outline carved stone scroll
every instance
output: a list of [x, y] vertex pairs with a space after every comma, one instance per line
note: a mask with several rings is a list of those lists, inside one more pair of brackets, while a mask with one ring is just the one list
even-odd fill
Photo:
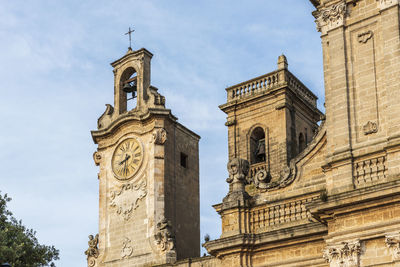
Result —
[[127, 258], [132, 255], [133, 251], [133, 249], [131, 245], [131, 240], [129, 238], [125, 237], [122, 243], [121, 255], [122, 259]]
[[363, 32], [359, 34], [358, 34], [357, 38], [358, 36], [358, 42], [361, 43], [367, 43], [369, 39], [371, 39], [373, 35], [373, 33], [370, 29], [369, 31]]
[[255, 186], [260, 189], [264, 189], [268, 188], [268, 183], [270, 182], [271, 178], [270, 173], [264, 169], [259, 169], [261, 170], [258, 170], [253, 178]]
[[359, 260], [361, 252], [361, 245], [359, 239], [351, 242], [343, 242], [340, 244], [327, 247], [324, 251], [323, 257], [324, 257], [326, 261], [330, 263], [330, 267], [359, 267]]
[[167, 132], [166, 130], [162, 128], [163, 129], [156, 129], [153, 133], [153, 137], [154, 143], [158, 145], [162, 145], [166, 142], [167, 138]]
[[116, 191], [111, 191], [111, 197], [110, 206], [116, 208], [116, 213], [122, 217], [126, 220], [129, 220], [131, 216], [133, 211], [139, 206], [139, 201], [147, 195], [147, 184], [145, 179], [139, 183], [135, 185], [132, 183], [122, 185], [120, 189]]
[[343, 25], [344, 24], [344, 20], [347, 13], [347, 6], [345, 1], [341, 1], [343, 2], [338, 3], [326, 8], [324, 8], [313, 13], [316, 19], [315, 21], [317, 25], [317, 30], [323, 34], [325, 34], [330, 30], [334, 29]]
[[394, 233], [390, 234], [387, 234], [385, 237], [385, 242], [392, 256], [392, 259], [395, 260], [399, 260], [400, 258], [400, 233]]
[[100, 153], [96, 151], [96, 152], [93, 153], [93, 159], [95, 163], [96, 166], [99, 166], [100, 164], [100, 162], [102, 158]]
[[85, 255], [87, 255], [87, 263], [89, 267], [92, 267], [96, 265], [96, 259], [97, 259], [99, 255], [98, 242], [99, 235], [97, 233], [95, 237], [92, 236], [94, 235], [89, 235], [89, 239], [88, 243], [89, 247], [85, 252]]
[[155, 235], [154, 236], [156, 244], [158, 247], [162, 252], [166, 252], [175, 251], [175, 237], [172, 231], [172, 227], [170, 222], [166, 219], [164, 218], [158, 223], [157, 224], [157, 231]]
[[363, 127], [364, 134], [366, 135], [374, 133], [377, 133], [378, 131], [378, 126], [376, 122], [374, 122], [368, 121]]

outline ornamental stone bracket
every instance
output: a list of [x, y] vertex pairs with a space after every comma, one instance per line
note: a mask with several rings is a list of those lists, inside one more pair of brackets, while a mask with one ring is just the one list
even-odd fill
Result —
[[131, 216], [133, 211], [138, 208], [141, 199], [143, 199], [147, 194], [147, 187], [146, 178], [144, 180], [135, 185], [132, 183], [122, 185], [120, 189], [116, 191], [111, 192], [110, 202], [110, 206], [116, 208], [116, 213], [120, 216], [125, 220], [129, 220]]
[[163, 218], [156, 226], [156, 234], [154, 235], [155, 241], [156, 244], [159, 250], [164, 253], [172, 253], [172, 254], [176, 253], [175, 250], [175, 236], [173, 233], [171, 222], [169, 221], [165, 218]]
[[88, 243], [89, 247], [85, 252], [85, 255], [87, 255], [87, 261], [88, 267], [93, 267], [96, 265], [96, 261], [99, 255], [98, 242], [99, 235], [97, 233], [95, 237], [93, 235], [89, 235], [89, 239]]
[[377, 0], [378, 4], [378, 6], [381, 11], [396, 5], [398, 5], [400, 1], [398, 0]]
[[385, 237], [385, 242], [392, 256], [392, 259], [398, 261], [396, 260], [400, 260], [400, 233], [390, 233], [392, 234], [387, 234]]
[[96, 166], [99, 166], [102, 158], [101, 154], [97, 151], [93, 153], [93, 159], [95, 163]]
[[348, 242], [342, 242], [341, 244], [328, 246], [323, 252], [323, 256], [326, 261], [330, 263], [330, 267], [356, 267], [360, 266], [361, 245], [359, 240]]
[[317, 30], [323, 35], [324, 35], [329, 31], [344, 25], [344, 21], [346, 16], [348, 16], [346, 1], [343, 1], [326, 8], [323, 8], [314, 12], [313, 13], [313, 14], [316, 19], [315, 21], [317, 26]]
[[370, 29], [369, 31], [363, 32], [359, 34], [358, 34], [357, 38], [358, 36], [358, 42], [360, 43], [364, 43], [364, 44], [368, 42], [368, 40], [372, 38], [373, 37], [373, 33]]
[[167, 131], [165, 129], [161, 128], [162, 129], [156, 129], [153, 133], [153, 140], [156, 145], [163, 145], [167, 140]]

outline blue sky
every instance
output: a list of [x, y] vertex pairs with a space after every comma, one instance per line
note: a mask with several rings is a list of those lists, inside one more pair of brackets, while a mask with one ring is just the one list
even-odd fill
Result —
[[324, 101], [321, 44], [312, 15], [313, 7], [308, 0], [251, 1], [225, 0], [207, 0], [199, 1], [177, 0], [172, 1], [158, 0], [103, 1], [3, 0], [0, 6], [0, 110], [1, 114], [0, 149], [0, 190], [13, 198], [10, 208], [25, 225], [36, 230], [40, 242], [55, 245], [61, 252], [57, 266], [86, 266], [84, 251], [87, 247], [87, 236], [98, 231], [98, 191], [97, 168], [92, 161], [92, 154], [96, 149], [89, 132], [96, 128], [97, 119], [105, 109], [105, 103], [113, 103], [113, 73], [109, 63], [124, 55], [128, 45], [128, 38], [124, 34], [130, 26], [134, 28], [133, 49], [145, 47], [154, 54], [152, 62], [152, 82], [166, 98], [166, 104], [183, 124], [200, 135], [201, 237], [207, 233], [214, 239], [220, 236], [220, 218], [210, 205], [221, 202], [228, 190], [226, 166], [227, 158], [227, 130], [224, 125], [225, 115], [217, 106], [226, 102], [225, 87], [277, 69], [277, 57], [283, 53], [287, 56], [290, 70], [318, 95], [320, 109]]

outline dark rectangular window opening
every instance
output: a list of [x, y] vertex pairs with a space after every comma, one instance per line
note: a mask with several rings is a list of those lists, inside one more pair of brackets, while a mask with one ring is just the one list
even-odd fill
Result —
[[180, 155], [180, 164], [182, 167], [187, 168], [187, 166], [188, 156], [185, 154], [181, 152]]

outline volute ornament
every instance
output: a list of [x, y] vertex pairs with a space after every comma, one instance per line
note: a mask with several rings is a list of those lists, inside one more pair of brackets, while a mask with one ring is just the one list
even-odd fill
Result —
[[110, 206], [116, 208], [116, 213], [121, 216], [125, 220], [129, 220], [131, 216], [133, 211], [139, 206], [140, 200], [144, 198], [147, 194], [147, 187], [146, 178], [144, 180], [135, 185], [136, 184], [130, 183], [122, 185], [120, 189], [116, 191], [112, 191], [110, 197], [111, 201], [110, 202]]
[[165, 218], [164, 218], [158, 223], [157, 224], [157, 231], [155, 235], [154, 236], [156, 244], [158, 247], [162, 252], [166, 252], [175, 251], [175, 237], [172, 231], [172, 227], [170, 222]]
[[167, 131], [163, 128], [159, 129], [158, 129], [153, 132], [153, 137], [154, 143], [158, 145], [162, 145], [166, 142], [167, 138]]
[[253, 178], [255, 186], [260, 189], [264, 189], [268, 188], [268, 183], [270, 182], [271, 178], [270, 174], [267, 170], [263, 169], [261, 169], [257, 171]]
[[366, 135], [374, 133], [377, 133], [378, 131], [378, 126], [376, 122], [374, 122], [368, 121], [363, 127], [364, 134]]
[[100, 162], [102, 158], [100, 153], [96, 151], [96, 152], [93, 153], [93, 159], [95, 163], [96, 166], [99, 166], [100, 164]]

